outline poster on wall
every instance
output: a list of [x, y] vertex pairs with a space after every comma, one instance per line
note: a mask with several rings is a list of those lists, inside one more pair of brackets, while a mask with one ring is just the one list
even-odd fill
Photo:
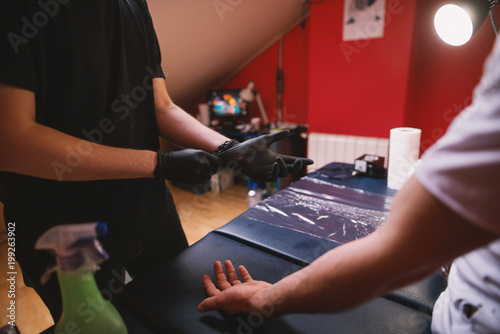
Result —
[[343, 41], [347, 41], [364, 39], [379, 38], [383, 37], [384, 32], [385, 0], [344, 0], [344, 12], [343, 35]]

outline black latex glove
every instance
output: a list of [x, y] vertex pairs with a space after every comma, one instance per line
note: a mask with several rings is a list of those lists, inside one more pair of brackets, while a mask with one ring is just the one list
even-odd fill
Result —
[[158, 151], [158, 162], [153, 174], [157, 178], [170, 180], [188, 184], [200, 184], [207, 180], [216, 173], [218, 168], [222, 165], [222, 160], [218, 157], [201, 150], [190, 149], [168, 152]]
[[229, 141], [220, 146], [215, 155], [221, 158], [225, 165], [229, 168], [242, 171], [246, 175], [257, 180], [266, 182], [275, 180], [279, 177], [285, 177], [290, 173], [296, 173], [305, 165], [314, 164], [311, 159], [290, 156], [278, 154], [270, 149], [270, 145], [275, 142], [286, 138], [290, 132], [287, 129], [276, 133], [264, 135], [250, 139], [241, 143], [235, 140]]

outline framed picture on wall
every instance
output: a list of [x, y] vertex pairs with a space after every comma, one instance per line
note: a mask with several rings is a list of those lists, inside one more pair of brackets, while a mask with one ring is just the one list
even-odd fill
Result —
[[377, 38], [383, 37], [384, 31], [385, 5], [385, 0], [344, 0], [344, 11], [343, 34], [343, 41]]

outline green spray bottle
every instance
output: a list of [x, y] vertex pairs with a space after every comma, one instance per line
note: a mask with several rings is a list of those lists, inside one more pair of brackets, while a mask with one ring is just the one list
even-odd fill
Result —
[[54, 250], [57, 261], [57, 266], [48, 272], [56, 270], [61, 291], [63, 308], [62, 315], [55, 328], [55, 334], [70, 333], [90, 333], [127, 334], [127, 329], [119, 313], [111, 302], [104, 299], [96, 284], [94, 273], [98, 269], [98, 264], [109, 258], [108, 254], [102, 249], [97, 237], [107, 234], [107, 226], [105, 222], [61, 225], [53, 227], [45, 232], [38, 240], [35, 246], [36, 249]]

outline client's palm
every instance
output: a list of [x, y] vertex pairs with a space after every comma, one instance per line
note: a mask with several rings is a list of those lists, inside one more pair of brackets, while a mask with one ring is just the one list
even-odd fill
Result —
[[257, 292], [272, 285], [263, 281], [254, 281], [244, 266], [239, 266], [238, 269], [243, 280], [243, 284], [239, 279], [233, 266], [230, 261], [225, 261], [225, 265], [227, 273], [227, 278], [222, 265], [220, 261], [214, 262], [214, 271], [218, 287], [216, 287], [208, 275], [204, 275], [202, 279], [206, 290], [209, 297], [204, 300], [198, 307], [200, 312], [205, 312], [217, 309], [220, 309], [232, 314], [237, 313], [249, 313], [256, 311], [251, 301]]

